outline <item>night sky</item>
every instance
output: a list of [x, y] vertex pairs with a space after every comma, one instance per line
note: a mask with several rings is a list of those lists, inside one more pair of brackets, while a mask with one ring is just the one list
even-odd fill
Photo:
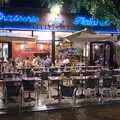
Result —
[[[13, 8], [48, 8], [48, 5], [42, 5], [40, 1], [41, 0], [9, 0], [9, 6]], [[70, 6], [65, 4], [62, 9], [62, 10], [66, 11], [70, 11]], [[81, 10], [82, 14], [85, 14], [83, 15], [87, 14], [88, 16], [88, 12], [83, 8]]]
[[31, 7], [35, 8], [46, 7], [46, 5], [42, 6], [40, 1], [38, 0], [9, 0], [9, 5], [12, 7]]

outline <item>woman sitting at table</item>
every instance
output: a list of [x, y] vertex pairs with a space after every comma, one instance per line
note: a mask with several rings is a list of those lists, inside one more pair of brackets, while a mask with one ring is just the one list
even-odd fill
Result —
[[19, 68], [23, 68], [24, 64], [24, 61], [22, 59], [17, 63], [16, 67]]
[[30, 57], [26, 57], [26, 59], [24, 61], [24, 67], [31, 67], [31, 62], [29, 58]]
[[36, 67], [39, 66], [38, 57], [34, 57], [32, 61], [32, 66]]
[[70, 61], [68, 58], [69, 57], [65, 57], [63, 60], [63, 62], [62, 62], [64, 66], [69, 65]]
[[48, 68], [52, 66], [52, 61], [50, 57], [48, 55], [46, 59], [44, 62], [45, 67], [49, 67]]
[[5, 71], [8, 71], [6, 72], [14, 70], [15, 66], [15, 64], [13, 60], [11, 59], [9, 59], [5, 66], [3, 67], [5, 67]]

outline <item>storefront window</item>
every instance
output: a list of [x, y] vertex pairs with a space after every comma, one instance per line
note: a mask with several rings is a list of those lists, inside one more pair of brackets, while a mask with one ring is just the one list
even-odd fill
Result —
[[5, 58], [8, 57], [8, 43], [0, 43], [0, 58], [3, 57]]
[[8, 58], [8, 43], [3, 43], [3, 57]]

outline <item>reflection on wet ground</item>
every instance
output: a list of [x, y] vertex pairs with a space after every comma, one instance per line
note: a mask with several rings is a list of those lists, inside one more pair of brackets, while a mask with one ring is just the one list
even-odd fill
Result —
[[8, 115], [2, 115], [0, 116], [0, 120], [120, 120], [120, 104], [111, 104], [107, 105], [96, 105], [88, 106], [80, 108], [72, 108], [62, 109], [50, 111], [38, 112], [31, 112], [17, 113], [16, 115], [16, 113]]

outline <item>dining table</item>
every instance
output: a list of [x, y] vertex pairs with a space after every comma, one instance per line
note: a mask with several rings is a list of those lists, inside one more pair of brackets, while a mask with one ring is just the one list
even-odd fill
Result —
[[[97, 75], [89, 75], [89, 76], [64, 76], [64, 75], [63, 76], [62, 75], [61, 76], [49, 76], [48, 78], [49, 78], [50, 81], [58, 81], [57, 83], [58, 83], [58, 95], [57, 95], [59, 100], [59, 87], [60, 87], [60, 84], [61, 82], [65, 82], [65, 81], [73, 81], [73, 80], [78, 80], [79, 81], [81, 80], [82, 82], [83, 83], [81, 87], [82, 87], [82, 92], [81, 95], [79, 96], [84, 97], [84, 95], [83, 95], [83, 85], [87, 79], [99, 79]], [[71, 83], [71, 82], [68, 82]], [[100, 87], [98, 86], [98, 87]], [[69, 84], [68, 84], [69, 85]], [[70, 84], [71, 85], [71, 84]], [[99, 88], [98, 89], [99, 89]]]
[[20, 72], [14, 71], [10, 71], [8, 72], [7, 70], [6, 72], [2, 72], [1, 75], [3, 79], [8, 80], [16, 80], [22, 76]]

